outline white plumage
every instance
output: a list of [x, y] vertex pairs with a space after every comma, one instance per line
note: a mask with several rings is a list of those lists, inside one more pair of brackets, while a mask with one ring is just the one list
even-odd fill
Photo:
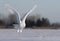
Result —
[[17, 10], [13, 8], [9, 5], [6, 5], [6, 8], [8, 12], [12, 14], [16, 13], [17, 16], [19, 20], [19, 27], [17, 31], [18, 32], [22, 32], [23, 29], [26, 25], [25, 21], [28, 15], [33, 11], [34, 11], [37, 6], [36, 4], [25, 16], [21, 21], [20, 16], [20, 14]]

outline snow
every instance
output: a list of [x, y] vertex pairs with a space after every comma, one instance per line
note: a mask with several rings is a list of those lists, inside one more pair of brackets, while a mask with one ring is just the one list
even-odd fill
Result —
[[19, 33], [15, 30], [17, 29], [0, 29], [0, 41], [60, 41], [60, 30], [58, 28], [57, 30], [51, 29], [24, 29], [22, 33]]

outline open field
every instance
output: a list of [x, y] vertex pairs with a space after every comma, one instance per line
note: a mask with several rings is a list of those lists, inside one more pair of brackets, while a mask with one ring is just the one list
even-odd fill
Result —
[[[47, 27], [49, 26], [45, 27], [44, 26], [40, 27], [34, 26], [32, 27], [28, 27], [26, 28], [38, 29], [60, 29], [60, 27]], [[0, 29], [12, 29], [17, 28], [17, 25], [11, 26], [6, 26], [2, 25], [1, 27], [0, 25]]]
[[0, 41], [60, 41], [60, 30], [59, 29], [57, 30], [51, 29], [53, 30], [49, 29], [24, 29], [22, 33], [18, 33], [17, 34], [16, 29], [0, 29]]

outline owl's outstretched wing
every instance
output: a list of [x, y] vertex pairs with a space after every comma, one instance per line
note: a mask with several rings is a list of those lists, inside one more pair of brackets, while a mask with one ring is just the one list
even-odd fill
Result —
[[23, 19], [23, 21], [25, 21], [28, 15], [36, 9], [37, 5], [36, 5], [28, 12], [27, 13]]
[[21, 23], [20, 16], [19, 12], [15, 9], [10, 6], [9, 4], [5, 4], [5, 7], [7, 11], [11, 14], [13, 14], [17, 15], [18, 18], [20, 23]]

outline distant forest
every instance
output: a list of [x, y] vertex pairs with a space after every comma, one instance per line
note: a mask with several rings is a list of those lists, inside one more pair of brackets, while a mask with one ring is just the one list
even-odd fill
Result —
[[[26, 28], [48, 28], [55, 29], [60, 28], [60, 24], [56, 23], [50, 24], [50, 22], [48, 18], [43, 18], [45, 17], [39, 18], [37, 18], [41, 16], [39, 16], [35, 17], [37, 16], [28, 16], [25, 22], [26, 22]], [[8, 15], [10, 16], [6, 19], [7, 18], [3, 19], [0, 19], [0, 28], [14, 28], [13, 24], [14, 26], [14, 24], [18, 24], [18, 22], [16, 16], [12, 14], [13, 15]], [[0, 17], [1, 17], [1, 16], [0, 15]]]

